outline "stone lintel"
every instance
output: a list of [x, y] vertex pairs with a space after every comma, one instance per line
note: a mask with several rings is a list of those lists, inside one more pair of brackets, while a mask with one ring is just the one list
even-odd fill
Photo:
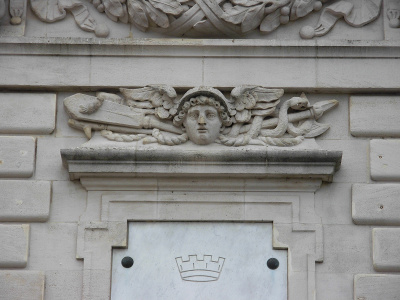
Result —
[[184, 149], [175, 147], [157, 149], [151, 148], [129, 149], [92, 149], [88, 148], [62, 149], [61, 154], [64, 164], [68, 169], [71, 181], [83, 177], [111, 177], [115, 176], [132, 177], [175, 177], [190, 176], [258, 178], [311, 178], [331, 182], [334, 174], [339, 168], [341, 163], [342, 151], [312, 150], [276, 150], [249, 148], [230, 148], [226, 149], [212, 148], [204, 150], [199, 147], [195, 149]]

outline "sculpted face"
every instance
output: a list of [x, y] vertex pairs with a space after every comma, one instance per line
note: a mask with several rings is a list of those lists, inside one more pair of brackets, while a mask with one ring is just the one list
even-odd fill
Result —
[[184, 127], [186, 128], [186, 132], [190, 140], [196, 144], [205, 145], [213, 143], [216, 140], [220, 133], [222, 122], [218, 113], [215, 107], [208, 105], [196, 105], [198, 106], [191, 107], [188, 111], [186, 117], [183, 122]]

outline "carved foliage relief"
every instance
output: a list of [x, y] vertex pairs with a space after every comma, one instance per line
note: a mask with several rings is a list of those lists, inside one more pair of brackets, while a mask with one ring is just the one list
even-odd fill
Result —
[[[243, 0], [91, 0], [91, 4], [101, 13], [105, 13], [112, 21], [132, 24], [142, 31], [152, 30], [174, 36], [228, 37], [237, 38], [245, 37], [248, 32], [255, 31], [265, 34], [272, 32], [280, 26], [304, 17], [315, 11], [321, 11], [319, 19], [315, 26], [306, 26], [300, 29], [300, 36], [307, 39], [324, 35], [332, 29], [338, 19], [343, 18], [350, 26], [361, 27], [373, 21], [380, 15], [382, 0]], [[47, 22], [54, 22], [64, 18], [67, 11], [71, 12], [77, 23], [83, 30], [92, 31], [98, 36], [105, 37], [110, 32], [104, 24], [97, 24], [85, 5], [79, 0], [31, 0], [31, 8], [41, 20]]]
[[264, 145], [283, 146], [294, 146], [301, 143], [304, 139], [316, 137], [328, 130], [330, 126], [316, 122], [324, 113], [338, 105], [338, 100], [325, 100], [311, 104], [304, 93], [297, 97], [293, 97], [281, 103], [281, 98], [285, 92], [281, 89], [273, 89], [257, 86], [241, 86], [233, 88], [228, 98], [219, 90], [209, 87], [196, 87], [186, 92], [182, 97], [178, 97], [174, 88], [166, 85], [150, 85], [145, 87], [136, 89], [120, 89], [121, 95], [100, 92], [95, 96], [76, 94], [65, 99], [64, 106], [70, 118], [69, 125], [84, 131], [87, 137], [91, 139], [93, 131], [99, 131], [105, 139], [120, 142], [130, 142], [139, 141], [144, 144], [155, 143], [172, 146], [190, 142], [200, 145], [207, 145], [213, 143], [218, 143], [227, 146]]

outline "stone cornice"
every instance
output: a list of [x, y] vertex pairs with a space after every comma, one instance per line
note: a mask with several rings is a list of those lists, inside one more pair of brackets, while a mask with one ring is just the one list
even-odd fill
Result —
[[198, 147], [197, 149], [187, 149], [178, 147], [170, 148], [166, 147], [157, 149], [153, 148], [123, 149], [96, 149], [86, 148], [66, 149], [60, 150], [64, 165], [68, 168], [71, 181], [83, 177], [185, 177], [189, 176], [202, 177], [229, 177], [252, 178], [307, 178], [320, 179], [328, 182], [332, 181], [333, 175], [340, 167], [342, 155], [342, 151], [331, 151], [315, 149], [311, 150], [286, 150], [262, 148], [226, 148], [228, 149]]
[[101, 39], [95, 38], [91, 39], [79, 38], [40, 38], [18, 37], [2, 37], [0, 41], [0, 55], [33, 55], [50, 56], [54, 55], [73, 56], [105, 56], [146, 57], [150, 56], [171, 57], [245, 57], [286, 58], [400, 58], [400, 41], [365, 41], [343, 40], [303, 40], [295, 41], [243, 39]]

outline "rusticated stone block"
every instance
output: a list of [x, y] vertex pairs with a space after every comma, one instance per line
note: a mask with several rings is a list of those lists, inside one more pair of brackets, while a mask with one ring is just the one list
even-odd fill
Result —
[[30, 177], [33, 175], [35, 164], [35, 138], [31, 137], [19, 136], [0, 136], [0, 178]]
[[400, 97], [380, 96], [350, 96], [350, 131], [353, 136], [362, 136], [367, 137], [371, 136], [388, 137], [400, 137], [400, 114], [397, 113], [400, 109]]
[[5, 300], [13, 299], [24, 300], [43, 300], [44, 292], [44, 285], [45, 277], [43, 272], [37, 271], [23, 271], [5, 270], [0, 272], [0, 299]]
[[400, 143], [400, 139], [393, 140], [370, 140], [370, 158], [371, 178], [374, 180], [400, 180], [400, 159], [399, 155]]
[[[26, 266], [28, 257], [29, 249], [29, 225], [25, 224], [21, 225], [0, 225], [0, 268], [21, 268]], [[17, 299], [15, 298], [8, 298], [11, 299]], [[0, 291], [1, 294], [1, 288]]]
[[399, 253], [400, 245], [400, 228], [373, 228], [373, 261], [374, 269], [378, 271], [396, 272], [400, 272], [400, 257]]
[[354, 184], [352, 188], [352, 216], [354, 223], [358, 224], [373, 225], [400, 225], [400, 200], [398, 196], [400, 193], [400, 184]]
[[52, 93], [0, 93], [0, 133], [15, 134], [49, 134], [54, 130], [55, 126], [56, 102], [56, 94]]
[[49, 216], [51, 189], [51, 183], [48, 181], [35, 181], [13, 180], [0, 180], [0, 221], [12, 221], [31, 222], [46, 221]]
[[368, 274], [357, 274], [354, 279], [354, 300], [389, 300], [400, 300], [400, 275]]

